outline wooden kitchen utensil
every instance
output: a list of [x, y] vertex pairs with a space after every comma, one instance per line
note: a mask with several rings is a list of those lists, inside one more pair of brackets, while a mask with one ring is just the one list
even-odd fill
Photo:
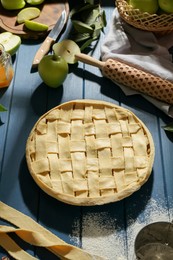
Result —
[[129, 65], [114, 59], [108, 59], [108, 60], [104, 62], [96, 59], [88, 55], [81, 53], [76, 55], [75, 54], [76, 59], [90, 65], [100, 68], [102, 71], [103, 75], [115, 82], [119, 83], [143, 93], [153, 97], [161, 101], [163, 101], [169, 104], [173, 104], [173, 83], [160, 77], [151, 74], [140, 69], [138, 69]]

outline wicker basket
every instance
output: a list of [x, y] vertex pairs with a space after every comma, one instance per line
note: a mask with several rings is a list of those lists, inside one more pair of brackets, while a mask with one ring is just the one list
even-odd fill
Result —
[[153, 32], [159, 34], [166, 34], [172, 32], [173, 32], [173, 13], [171, 14], [162, 14], [160, 15], [156, 14], [152, 14], [152, 15], [146, 12], [145, 13], [141, 12], [137, 9], [135, 9], [131, 6], [128, 4], [126, 0], [116, 0], [116, 5], [119, 13], [122, 19], [126, 21], [129, 24], [139, 29], [140, 29]]

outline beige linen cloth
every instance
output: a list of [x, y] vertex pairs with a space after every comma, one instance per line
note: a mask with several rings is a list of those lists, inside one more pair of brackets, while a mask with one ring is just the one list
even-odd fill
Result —
[[[141, 30], [133, 27], [122, 20], [116, 8], [115, 8], [109, 30], [105, 37], [103, 44], [101, 47], [101, 57], [103, 61], [104, 61], [110, 58], [114, 59], [115, 58], [123, 62], [126, 62], [131, 65], [140, 69], [143, 69], [148, 72], [167, 80], [173, 82], [173, 69], [172, 56], [168, 50], [173, 44], [173, 33], [167, 34], [161, 37], [157, 37], [151, 32]], [[167, 103], [161, 102], [144, 94], [140, 94], [169, 116], [173, 118], [173, 106], [168, 105]], [[115, 82], [123, 91], [127, 96], [130, 95], [139, 94], [138, 92]]]

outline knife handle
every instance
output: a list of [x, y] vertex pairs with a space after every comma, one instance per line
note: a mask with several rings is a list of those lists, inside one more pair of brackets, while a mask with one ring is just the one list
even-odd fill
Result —
[[47, 36], [45, 40], [38, 50], [34, 58], [32, 65], [33, 68], [38, 66], [39, 63], [43, 57], [45, 55], [49, 52], [50, 48], [53, 44], [55, 42], [54, 39], [53, 39], [48, 36]]

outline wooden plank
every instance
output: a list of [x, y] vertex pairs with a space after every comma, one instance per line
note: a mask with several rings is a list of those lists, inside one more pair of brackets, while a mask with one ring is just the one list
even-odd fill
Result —
[[[46, 194], [41, 191], [40, 194], [40, 200], [38, 209], [39, 211], [38, 222], [47, 228], [52, 232], [68, 243], [75, 245], [75, 240], [71, 239], [72, 235], [73, 227], [75, 225], [76, 221], [80, 221], [81, 217], [81, 211], [80, 207], [76, 207], [68, 205], [52, 198]], [[69, 72], [66, 79], [62, 85], [56, 89], [49, 88], [43, 83], [40, 85], [47, 90], [47, 97], [46, 112], [52, 108], [70, 100], [81, 99], [83, 98], [83, 78], [77, 74], [78, 69], [76, 65], [70, 65], [69, 68]], [[49, 259], [52, 260], [58, 258], [46, 250], [41, 249], [37, 248], [36, 252], [36, 256], [37, 256], [41, 259]], [[61, 37], [60, 41], [64, 39], [64, 38], [68, 38], [68, 28], [70, 28], [70, 23], [68, 23], [67, 33], [66, 31]], [[76, 240], [80, 241], [80, 229], [75, 231]], [[80, 64], [78, 68], [81, 68]]]
[[[41, 192], [40, 195], [39, 211], [39, 215], [38, 222], [40, 223], [50, 230], [62, 239], [71, 244], [76, 244], [70, 238], [70, 234], [72, 234], [72, 228], [75, 222], [81, 218], [81, 212], [80, 207], [76, 207], [65, 204], [60, 202]], [[48, 110], [60, 104], [61, 103], [76, 99], [82, 99], [83, 87], [83, 80], [74, 74], [69, 73], [63, 85], [56, 89], [48, 89], [48, 99], [47, 110]], [[42, 259], [58, 259], [49, 253], [41, 249], [37, 249], [36, 254]], [[78, 241], [80, 237], [79, 229], [76, 234]]]
[[[34, 96], [34, 92], [40, 83], [40, 78], [36, 75], [30, 74], [30, 67], [32, 59], [32, 53], [36, 51], [37, 46], [35, 44], [35, 48], [27, 43], [23, 43], [20, 47], [16, 62], [16, 68], [13, 87], [10, 98], [10, 110], [9, 121], [5, 122], [7, 129], [4, 152], [4, 155], [1, 168], [2, 172], [0, 187], [0, 199], [5, 203], [30, 216], [35, 219], [37, 219], [37, 208], [39, 200], [39, 190], [29, 174], [26, 164], [25, 157], [25, 146], [28, 135], [33, 123], [39, 117], [34, 111], [33, 102]], [[33, 247], [28, 247], [28, 252], [33, 253]], [[44, 93], [39, 97], [43, 100]]]
[[[83, 248], [89, 251], [98, 255], [106, 257], [109, 259], [126, 259], [127, 255], [126, 244], [126, 234], [125, 227], [126, 229], [124, 210], [124, 201], [119, 202], [100, 206], [85, 208], [87, 207], [83, 208], [82, 229], [82, 244]], [[98, 68], [92, 67], [89, 65], [84, 65], [84, 73], [85, 77], [84, 88], [84, 97], [87, 99], [103, 100], [109, 102], [119, 105], [120, 91], [112, 81], [106, 78], [104, 78], [101, 72]], [[94, 50], [89, 54], [96, 58], [100, 60], [100, 49], [102, 44], [104, 40], [105, 34], [108, 32], [110, 20], [111, 20], [114, 7], [114, 3], [110, 4], [110, 2], [106, 1], [102, 1], [102, 5], [106, 12], [107, 26], [101, 36], [97, 44], [97, 47], [92, 49]], [[93, 45], [97, 43], [95, 42]]]
[[[0, 104], [4, 106], [7, 110], [6, 112], [0, 112], [0, 149], [0, 165], [2, 165], [3, 156], [5, 145], [6, 137], [8, 126], [8, 122], [10, 114], [11, 106], [11, 97], [13, 92], [14, 84], [14, 77], [10, 84], [7, 88], [0, 88]], [[13, 56], [12, 63], [14, 71], [15, 71], [16, 64], [17, 54]], [[0, 175], [1, 177], [1, 173]]]
[[[125, 253], [127, 250], [127, 256], [121, 252], [122, 259], [132, 259], [134, 251], [134, 240], [137, 233], [144, 225], [153, 221], [164, 220], [168, 221], [170, 218], [168, 206], [170, 207], [171, 201], [169, 198], [168, 194], [172, 194], [171, 185], [171, 179], [166, 173], [166, 184], [164, 180], [165, 179], [163, 166], [168, 170], [169, 174], [172, 168], [172, 161], [169, 155], [164, 166], [165, 158], [162, 158], [162, 152], [166, 156], [170, 151], [170, 143], [167, 149], [164, 140], [163, 152], [160, 143], [161, 142], [160, 138], [158, 120], [159, 116], [164, 116], [164, 114], [143, 98], [138, 95], [126, 97], [119, 87], [118, 87], [109, 80], [105, 79], [96, 81], [96, 87], [92, 81], [91, 77], [87, 77], [91, 80], [85, 83], [85, 97], [89, 98], [90, 97], [98, 99], [110, 101], [114, 103], [120, 100], [120, 104], [134, 112], [146, 125], [152, 133], [156, 147], [156, 157], [152, 175], [149, 180], [140, 190], [124, 200], [123, 201], [123, 206], [120, 211], [125, 217], [122, 222], [124, 222], [124, 239], [126, 236], [126, 240], [117, 236], [114, 241], [120, 240]], [[92, 73], [98, 76], [92, 76], [96, 79], [101, 75], [100, 71], [96, 69], [92, 69]], [[115, 214], [114, 208], [112, 207], [109, 212], [111, 214]], [[100, 54], [94, 52], [94, 55], [98, 58]], [[103, 84], [104, 81], [108, 83], [103, 88]], [[90, 70], [88, 65], [84, 68]], [[87, 210], [85, 210], [85, 214], [87, 214]], [[115, 250], [112, 254], [116, 254]], [[115, 88], [117, 92], [114, 92]]]
[[146, 101], [142, 102], [141, 98], [141, 108], [143, 106], [143, 110], [133, 107], [133, 108], [126, 105], [125, 107], [129, 109], [133, 112], [143, 121], [150, 131], [153, 137], [154, 141], [156, 154], [154, 163], [153, 170], [149, 179], [145, 185], [138, 191], [134, 194], [125, 200], [126, 221], [127, 225], [127, 234], [128, 256], [128, 260], [132, 258], [134, 253], [133, 249], [135, 238], [137, 234], [141, 229], [141, 228], [150, 223], [157, 221], [169, 221], [168, 207], [167, 202], [167, 198], [165, 192], [165, 187], [163, 169], [162, 159], [160, 149], [161, 149], [160, 144], [159, 127], [157, 120], [157, 108], [153, 112], [155, 113], [150, 113], [145, 111], [145, 107]]
[[171, 122], [172, 122], [172, 119], [164, 117], [159, 120], [160, 130], [160, 132], [161, 144], [160, 144], [162, 149], [158, 151], [161, 153], [163, 168], [164, 179], [165, 189], [165, 194], [167, 198], [168, 202], [168, 204], [170, 220], [172, 220], [173, 214], [173, 191], [172, 187], [173, 179], [173, 163], [172, 159], [173, 149], [172, 140], [173, 142], [173, 136], [171, 132], [166, 132], [162, 127]]
[[[40, 45], [41, 41], [32, 42], [28, 41], [23, 41], [15, 60], [16, 71], [14, 79], [11, 85], [6, 91], [0, 90], [0, 102], [7, 107], [8, 111], [2, 114], [2, 120], [4, 124], [0, 126], [0, 199], [4, 202], [37, 220], [42, 225], [69, 243], [82, 247], [90, 252], [107, 257], [111, 260], [118, 259], [119, 256], [123, 260], [131, 260], [134, 252], [134, 240], [137, 233], [144, 225], [153, 221], [172, 219], [173, 213], [173, 196], [172, 183], [173, 179], [172, 170], [173, 166], [172, 159], [173, 146], [172, 145], [172, 135], [165, 132], [161, 127], [166, 123], [171, 122], [169, 118], [142, 97], [138, 95], [126, 98], [121, 89], [108, 79], [102, 77], [100, 70], [81, 63], [77, 66], [74, 65], [70, 66], [70, 71], [66, 80], [63, 85], [57, 89], [50, 89], [43, 84], [37, 72], [30, 71], [33, 58], [36, 51]], [[71, 206], [60, 202], [52, 198], [39, 189], [32, 179], [27, 168], [25, 157], [25, 146], [27, 138], [34, 124], [41, 115], [55, 106], [67, 101], [81, 98], [92, 99], [97, 99], [112, 102], [120, 105], [129, 109], [133, 112], [144, 122], [151, 132], [153, 137], [156, 149], [156, 155], [152, 174], [146, 184], [138, 191], [129, 197], [122, 201], [101, 206], [89, 207], [81, 207]], [[24, 245], [29, 253], [34, 254], [41, 259], [58, 259], [53, 255], [42, 249], [35, 250], [32, 246], [28, 247]], [[101, 1], [106, 11], [108, 24], [105, 33], [107, 32], [114, 7], [114, 3], [110, 1]], [[90, 55], [100, 59], [100, 47], [105, 37], [103, 32], [96, 48]], [[69, 26], [63, 37], [68, 38]], [[6, 253], [0, 249], [0, 258]]]

